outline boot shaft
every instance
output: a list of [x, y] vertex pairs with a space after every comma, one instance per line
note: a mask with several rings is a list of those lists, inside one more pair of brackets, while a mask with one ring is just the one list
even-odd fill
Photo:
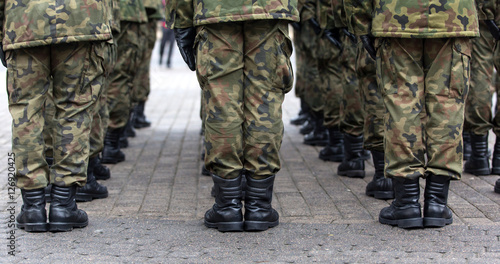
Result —
[[346, 160], [361, 159], [363, 154], [363, 139], [364, 141], [363, 135], [357, 136], [351, 135], [346, 133], [345, 135], [344, 133], [344, 144], [345, 156]]
[[374, 179], [379, 179], [384, 178], [385, 156], [384, 152], [383, 152], [372, 150], [371, 152], [375, 170]]
[[397, 207], [401, 207], [410, 205], [411, 206], [419, 206], [420, 208], [419, 199], [420, 193], [419, 178], [411, 179], [399, 177], [393, 177], [392, 180], [393, 185], [395, 194], [395, 199], [393, 202]]
[[218, 176], [212, 173], [212, 177], [214, 184], [215, 198], [215, 202], [217, 206], [222, 207], [226, 207], [230, 206], [235, 207], [242, 207], [241, 201], [242, 197], [241, 174], [237, 178], [231, 179], [225, 179]]
[[426, 184], [425, 188], [424, 193], [425, 204], [435, 203], [434, 204], [446, 205], [447, 203], [448, 194], [449, 190], [449, 186], [451, 178], [444, 176], [438, 176], [431, 174], [426, 177]]

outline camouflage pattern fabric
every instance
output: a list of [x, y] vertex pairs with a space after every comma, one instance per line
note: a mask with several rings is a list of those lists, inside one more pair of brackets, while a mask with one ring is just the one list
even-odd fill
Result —
[[357, 44], [356, 70], [358, 79], [359, 88], [363, 99], [365, 116], [363, 133], [364, 135], [364, 148], [370, 150], [384, 152], [384, 120], [385, 108], [382, 96], [378, 86], [376, 74], [376, 65], [374, 60], [372, 59], [364, 48], [360, 40]]
[[152, 54], [156, 40], [157, 20], [155, 19], [150, 19], [149, 23], [144, 23], [140, 24], [139, 28], [141, 37], [140, 36], [140, 41], [142, 42], [139, 46], [140, 50], [138, 52], [142, 54], [138, 63], [137, 67], [136, 78], [134, 78], [134, 85], [132, 99], [134, 103], [147, 101], [148, 96], [150, 92], [150, 66]]
[[6, 0], [0, 2], [0, 27], [2, 31], [2, 42], [4, 51], [8, 50], [46, 45], [65, 43], [86, 41], [107, 40], [111, 38], [110, 18], [108, 14], [109, 5], [105, 1], [93, 0], [88, 0], [84, 2], [80, 2], [65, 0], [61, 1], [51, 0]]
[[341, 121], [340, 110], [343, 91], [343, 86], [342, 79], [343, 81], [342, 68], [340, 63], [342, 51], [339, 48], [323, 38], [320, 45], [324, 49], [319, 49], [318, 53], [322, 54], [321, 59], [317, 60], [319, 75], [320, 86], [322, 89], [318, 92], [317, 96], [323, 98], [323, 123], [324, 127], [338, 127]]
[[472, 39], [472, 48], [470, 90], [466, 101], [464, 130], [482, 136], [487, 135], [488, 131], [493, 127], [492, 123], [492, 78], [494, 71], [494, 64], [493, 60], [496, 41], [492, 36], [487, 26], [481, 20], [480, 27], [480, 37]]
[[299, 14], [297, 8], [297, 0], [245, 0], [241, 1], [227, 0], [216, 1], [208, 0], [167, 0], [165, 12], [167, 28], [184, 28], [209, 24], [255, 20], [280, 20], [299, 21]]
[[294, 46], [295, 64], [295, 76], [296, 80], [295, 81], [294, 91], [296, 97], [304, 99], [304, 90], [307, 84], [304, 77], [305, 67], [305, 62], [307, 58], [307, 54], [303, 47], [301, 42], [302, 38], [300, 37], [301, 33], [301, 30], [294, 30], [293, 42]]
[[143, 0], [119, 0], [120, 18], [120, 22], [124, 21], [140, 23], [145, 23], [149, 20], [148, 19], [147, 13], [144, 5]]
[[[377, 72], [380, 76], [380, 83], [386, 109], [384, 120], [385, 144], [385, 173], [387, 177], [400, 177], [413, 178], [424, 177], [425, 173], [429, 172], [435, 175], [448, 176], [454, 179], [460, 179], [462, 173], [463, 157], [462, 133], [464, 118], [464, 107], [469, 85], [470, 71], [471, 44], [469, 38], [431, 39], [413, 39], [383, 38], [379, 40], [377, 58]], [[424, 120], [420, 115], [424, 109], [429, 113]]]
[[355, 43], [353, 43], [346, 34], [341, 34], [343, 46], [343, 50], [341, 58], [342, 72], [343, 77], [341, 81], [343, 89], [342, 96], [342, 103], [340, 109], [340, 118], [341, 116], [340, 128], [342, 132], [355, 136], [359, 136], [363, 134], [363, 127], [365, 115], [363, 98], [361, 96], [358, 80], [355, 67], [356, 63], [357, 48]]
[[379, 0], [368, 1], [350, 0], [344, 0], [345, 8], [349, 30], [358, 35], [365, 35], [369, 33], [376, 37], [413, 38], [437, 38], [460, 37], [474, 37], [478, 36], [478, 19], [474, 1], [447, 1], [439, 0], [417, 1]]
[[140, 35], [139, 23], [124, 21], [122, 20], [120, 25], [121, 30], [115, 40], [117, 44], [117, 60], [113, 71], [110, 76], [111, 82], [108, 88], [107, 99], [109, 114], [109, 122], [108, 127], [114, 129], [125, 127], [129, 119], [134, 80], [140, 59], [139, 47], [142, 42]]
[[109, 113], [107, 101], [107, 96], [108, 88], [110, 84], [110, 80], [109, 76], [113, 69], [117, 58], [116, 55], [116, 50], [117, 48], [116, 43], [106, 43], [105, 47], [106, 53], [104, 64], [106, 74], [104, 83], [101, 90], [101, 95], [98, 100], [96, 104], [96, 110], [94, 114], [90, 134], [90, 152], [89, 157], [93, 158], [99, 154], [102, 150], [104, 146], [104, 139], [107, 129], [109, 121]]
[[[298, 69], [306, 85], [304, 87], [304, 101], [311, 109], [313, 111], [317, 112], [322, 111], [325, 103], [325, 94], [326, 90], [321, 89], [322, 85], [321, 84], [319, 69], [319, 61], [317, 55], [319, 47], [319, 38], [314, 32], [311, 25], [306, 21], [300, 21], [302, 30], [300, 35], [305, 55], [305, 61], [302, 68]], [[323, 42], [323, 44], [327, 44], [326, 50], [331, 47], [330, 43]]]
[[[104, 81], [104, 72], [105, 42], [84, 42], [80, 43], [71, 43], [13, 50], [6, 52], [8, 65], [7, 74], [7, 86], [9, 102], [9, 109], [13, 119], [12, 132], [12, 150], [16, 154], [17, 186], [24, 189], [36, 189], [45, 187], [48, 183], [50, 173], [50, 182], [59, 186], [69, 186], [75, 184], [82, 186], [86, 184], [86, 173], [89, 151], [89, 133], [97, 99], [100, 95], [101, 88]], [[55, 125], [52, 131], [54, 164], [50, 170], [45, 160], [45, 148], [43, 133], [45, 120], [43, 115], [48, 89], [52, 85], [55, 108]]]
[[[492, 121], [493, 127], [493, 133], [494, 131], [496, 137], [500, 139], [500, 102], [500, 89], [500, 72], [497, 70], [495, 74], [493, 76], [495, 80], [494, 84], [494, 88], [496, 92], [496, 99], [495, 114]], [[500, 46], [496, 45], [494, 53], [494, 60], [493, 58], [494, 64], [496, 69], [500, 69]]]
[[206, 109], [205, 126], [205, 164], [208, 170], [224, 178], [236, 178], [243, 169], [250, 172], [253, 178], [260, 179], [276, 174], [280, 168], [279, 151], [283, 137], [282, 104], [285, 95], [293, 86], [293, 74], [290, 59], [292, 51], [291, 41], [288, 36], [288, 23], [280, 20], [258, 20], [252, 21], [225, 23], [197, 27], [198, 34], [196, 38], [197, 56], [197, 67], [196, 71], [199, 83], [203, 90]]

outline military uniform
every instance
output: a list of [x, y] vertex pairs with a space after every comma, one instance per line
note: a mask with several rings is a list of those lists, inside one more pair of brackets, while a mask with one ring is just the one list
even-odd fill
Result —
[[[452, 3], [433, 0], [424, 5], [416, 5], [412, 2], [403, 1], [385, 2], [376, 0], [361, 3], [350, 1], [346, 9], [352, 27], [361, 38], [369, 50], [376, 47], [377, 71], [386, 109], [385, 122], [385, 174], [393, 179], [396, 198], [390, 207], [384, 208], [379, 215], [379, 222], [406, 228], [441, 226], [452, 223], [452, 213], [446, 206], [450, 179], [460, 179], [462, 172], [462, 135], [464, 108], [470, 78], [469, 67], [471, 52], [470, 37], [477, 37], [479, 33], [478, 19], [473, 1], [463, 1]], [[419, 198], [419, 177], [426, 177], [424, 218], [421, 217]], [[374, 46], [368, 33], [376, 38]], [[423, 111], [427, 114], [422, 118]]]
[[[216, 191], [216, 205], [205, 214], [205, 226], [225, 231], [262, 230], [278, 225], [278, 214], [271, 206], [271, 201], [274, 176], [280, 169], [279, 151], [283, 135], [282, 104], [285, 94], [293, 88], [293, 73], [290, 61], [292, 50], [291, 41], [288, 36], [288, 22], [299, 20], [296, 1], [258, 1], [254, 3], [249, 2], [219, 1], [200, 1], [195, 5], [189, 0], [182, 1], [178, 0], [166, 4], [166, 19], [167, 27], [174, 28], [176, 39], [185, 60], [192, 70], [196, 69], [198, 80], [203, 91], [206, 109], [205, 122], [205, 166], [211, 171]], [[245, 224], [243, 220], [241, 206], [241, 178], [244, 173], [247, 181], [245, 201]]]
[[[66, 1], [6, 1], [0, 2], [0, 17], [2, 33], [2, 46], [7, 62], [7, 86], [10, 112], [13, 118], [12, 133], [12, 147], [16, 157], [16, 175], [17, 185], [21, 190], [24, 204], [17, 218], [18, 227], [31, 231], [67, 231], [75, 227], [85, 227], [88, 222], [87, 215], [82, 210], [78, 210], [74, 201], [77, 186], [83, 186], [86, 181], [86, 173], [89, 154], [89, 136], [92, 119], [104, 80], [105, 41], [112, 38], [107, 3], [91, 1], [92, 9], [81, 8]], [[49, 168], [45, 158], [45, 146], [42, 133], [45, 122], [42, 109], [48, 97], [47, 93], [52, 85], [55, 110], [55, 125], [52, 130], [54, 164]], [[51, 202], [48, 225], [45, 209], [45, 188], [49, 181], [49, 177], [52, 184]]]

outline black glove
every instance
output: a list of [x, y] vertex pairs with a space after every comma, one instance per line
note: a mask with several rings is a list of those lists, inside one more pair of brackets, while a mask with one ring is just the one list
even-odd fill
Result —
[[350, 40], [351, 40], [353, 44], [356, 44], [357, 43], [357, 39], [355, 35], [348, 31], [347, 28], [342, 28], [343, 33], [347, 36], [348, 36]]
[[342, 50], [342, 43], [340, 40], [340, 36], [339, 31], [338, 29], [330, 30], [328, 29], [324, 31], [324, 37], [327, 39], [340, 49]]
[[1, 46], [1, 42], [0, 45], [0, 59], [3, 65], [3, 66], [7, 67], [7, 65], [4, 50], [3, 52], [3, 47]]
[[308, 20], [312, 27], [314, 32], [315, 32], [317, 36], [318, 35], [320, 34], [322, 30], [318, 22], [315, 18], [312, 18]]
[[496, 24], [495, 21], [491, 20], [485, 20], [486, 25], [487, 25], [489, 30], [492, 35], [496, 40], [500, 40], [500, 30]]
[[376, 52], [374, 46], [374, 40], [372, 36], [370, 35], [361, 35], [360, 37], [361, 43], [362, 41], [363, 46], [373, 60], [377, 59], [376, 58]]
[[186, 63], [190, 69], [190, 70], [195, 71], [196, 67], [194, 49], [194, 43], [196, 35], [196, 30], [193, 26], [188, 28], [174, 28], [174, 34], [176, 42], [183, 58]]

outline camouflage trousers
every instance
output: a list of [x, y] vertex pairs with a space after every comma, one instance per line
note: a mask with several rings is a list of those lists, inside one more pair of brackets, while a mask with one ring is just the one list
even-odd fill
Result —
[[[96, 110], [96, 102], [99, 97], [104, 80], [105, 70], [103, 66], [105, 54], [105, 42], [81, 42], [14, 50], [6, 52], [8, 64], [7, 75], [7, 86], [9, 102], [9, 109], [13, 119], [12, 130], [12, 149], [16, 156], [16, 178], [18, 187], [24, 189], [36, 189], [45, 187], [50, 182], [58, 186], [85, 185], [87, 165], [89, 156], [89, 137], [92, 118]], [[52, 87], [52, 95], [55, 107], [54, 116], [54, 124], [49, 131], [53, 141], [53, 152], [54, 164], [49, 168], [45, 158], [45, 146], [43, 134], [45, 123], [44, 108], [48, 99], [49, 87]]]
[[338, 128], [341, 121], [340, 110], [343, 91], [343, 85], [342, 81], [343, 79], [341, 63], [340, 64], [341, 56], [341, 50], [326, 39], [322, 38], [319, 44], [318, 54], [321, 54], [317, 60], [319, 75], [319, 82], [317, 86], [320, 90], [317, 95], [323, 97], [323, 115], [324, 119], [323, 123], [325, 127], [333, 127]]
[[109, 113], [109, 119], [108, 128], [114, 129], [123, 128], [128, 123], [132, 102], [133, 87], [137, 72], [138, 64], [141, 58], [140, 50], [140, 46], [142, 42], [139, 29], [140, 23], [125, 21], [121, 21], [120, 25], [121, 29], [120, 33], [116, 36], [115, 40], [117, 44], [117, 58], [113, 72], [110, 75], [110, 83], [107, 94], [107, 101]]
[[[463, 158], [462, 132], [464, 119], [464, 106], [469, 86], [471, 47], [470, 39], [466, 38], [432, 39], [410, 39], [384, 38], [378, 39], [377, 64], [377, 72], [380, 76], [380, 85], [387, 111], [384, 117], [385, 147], [385, 173], [387, 177], [398, 177], [413, 178], [424, 177], [429, 173], [440, 176], [448, 176], [459, 180], [462, 174]], [[421, 112], [429, 113], [422, 119]]]
[[293, 73], [290, 60], [292, 49], [291, 41], [288, 36], [288, 23], [281, 20], [254, 20], [256, 21], [232, 22], [206, 25], [198, 27], [195, 45], [197, 51], [196, 60], [196, 71], [199, 83], [203, 91], [206, 109], [205, 122], [205, 167], [215, 174], [224, 178], [235, 178], [244, 170], [250, 172], [251, 177], [261, 179], [277, 173], [281, 167], [279, 155], [283, 134], [282, 107], [284, 96], [293, 87]]
[[139, 62], [138, 60], [136, 77], [134, 80], [134, 84], [132, 98], [132, 103], [136, 103], [143, 102], [147, 101], [148, 96], [150, 92], [150, 66], [152, 54], [156, 40], [157, 20], [155, 19], [150, 19], [149, 23], [144, 23], [140, 24], [139, 28], [140, 32], [140, 39], [141, 43], [139, 46], [140, 50], [137, 52], [141, 53]]
[[360, 40], [357, 45], [356, 71], [357, 73], [359, 88], [364, 105], [365, 118], [363, 127], [364, 141], [364, 148], [370, 150], [384, 152], [384, 125], [383, 127], [385, 108], [383, 101], [378, 85], [377, 81], [375, 60], [370, 57], [364, 48]]
[[493, 127], [492, 122], [492, 93], [491, 89], [494, 70], [494, 53], [496, 41], [491, 34], [487, 26], [481, 20], [480, 27], [480, 37], [472, 39], [472, 53], [470, 73], [470, 89], [467, 97], [465, 109], [465, 117], [464, 130], [471, 132], [476, 135], [487, 135], [488, 131]]
[[496, 76], [494, 75], [495, 79], [494, 88], [496, 92], [496, 99], [495, 114], [492, 120], [493, 130], [497, 138], [500, 138], [500, 71], [497, 69], [500, 69], [500, 46], [496, 44], [494, 52], [494, 63], [496, 70], [497, 68]]
[[342, 98], [342, 103], [340, 109], [340, 118], [341, 116], [340, 128], [342, 132], [355, 136], [359, 136], [363, 134], [364, 114], [363, 98], [361, 96], [358, 80], [355, 67], [356, 63], [357, 47], [355, 43], [353, 43], [347, 35], [342, 34], [343, 50], [341, 58], [343, 80], [341, 81], [343, 89]]
[[298, 74], [305, 85], [303, 87], [303, 98], [306, 104], [310, 107], [312, 111], [318, 112], [324, 110], [325, 98], [325, 90], [321, 88], [321, 84], [317, 53], [319, 44], [318, 37], [308, 22], [301, 22], [302, 27], [300, 36], [305, 59], [303, 63], [297, 68]]

